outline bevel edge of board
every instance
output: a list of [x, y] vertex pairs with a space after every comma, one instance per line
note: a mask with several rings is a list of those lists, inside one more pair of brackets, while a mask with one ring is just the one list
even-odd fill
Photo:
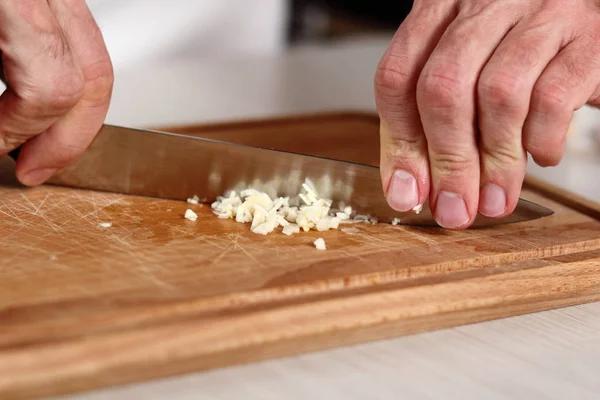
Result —
[[580, 212], [597, 220], [600, 221], [600, 203], [592, 201], [592, 200], [571, 192], [560, 187], [545, 180], [528, 175], [525, 178], [523, 187], [531, 190], [545, 197], [550, 200], [554, 201], [576, 211]]
[[[0, 375], [0, 399], [21, 399], [60, 395], [201, 371], [339, 347], [476, 323], [591, 302], [600, 300], [600, 258], [595, 250], [593, 259], [568, 263], [561, 262], [530, 269], [520, 269], [499, 274], [470, 278], [465, 292], [464, 281], [438, 282], [437, 302], [424, 313], [406, 314], [406, 309], [399, 311], [392, 300], [400, 301], [407, 297], [417, 298], [423, 287], [393, 289], [386, 293], [368, 293], [362, 296], [341, 299], [333, 298], [319, 303], [318, 313], [311, 309], [315, 304], [298, 304], [243, 316], [232, 329], [230, 320], [221, 321], [222, 330], [207, 336], [206, 332], [218, 325], [217, 321], [207, 327], [206, 321], [188, 321], [175, 323], [149, 330], [136, 328], [123, 332], [111, 333], [97, 337], [84, 337], [42, 348], [34, 354], [27, 354], [27, 349], [4, 353], [5, 368]], [[318, 319], [322, 328], [291, 336], [285, 320], [301, 317]], [[527, 300], [492, 294], [499, 289], [512, 293], [511, 284], [519, 285], [522, 292], [528, 293]], [[356, 311], [364, 316], [366, 308], [376, 315], [368, 322], [348, 321], [347, 315]], [[239, 332], [240, 325], [246, 327], [247, 340], [238, 345], [227, 344], [228, 335], [236, 336]], [[545, 288], [552, 296], [542, 293], [538, 283], [540, 272], [550, 276], [551, 288]], [[36, 368], [23, 380], [19, 369], [36, 362]], [[206, 348], [206, 344], [211, 339], [225, 341], [217, 351]], [[582, 272], [587, 270], [594, 279], [582, 280]], [[457, 310], [455, 305], [470, 301], [470, 306]], [[94, 361], [89, 360], [89, 346], [93, 346]], [[257, 340], [259, 335], [267, 335], [267, 340]], [[272, 330], [265, 330], [265, 324], [271, 324]], [[275, 319], [278, 314], [283, 316], [284, 321]], [[412, 308], [418, 309], [419, 305], [414, 302]], [[508, 282], [504, 287], [500, 282]], [[452, 290], [460, 284], [460, 289]]]

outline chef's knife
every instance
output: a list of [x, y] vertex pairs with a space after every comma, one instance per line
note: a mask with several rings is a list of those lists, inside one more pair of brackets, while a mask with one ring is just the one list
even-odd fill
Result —
[[[350, 205], [359, 214], [368, 215], [382, 222], [390, 222], [397, 218], [402, 225], [437, 226], [427, 203], [419, 214], [413, 212], [399, 213], [390, 208], [383, 195], [379, 168], [361, 164], [213, 140], [185, 135], [104, 125], [93, 142], [80, 159], [50, 180], [48, 184], [167, 199], [184, 200], [195, 195], [205, 202], [212, 202], [219, 196], [233, 190], [238, 191], [249, 188], [266, 192], [272, 196], [296, 197], [306, 179], [310, 180], [321, 197], [333, 200], [334, 206]], [[551, 210], [528, 201], [520, 199], [515, 212], [505, 218], [495, 219], [478, 216], [472, 227], [488, 226], [532, 220], [553, 214]]]

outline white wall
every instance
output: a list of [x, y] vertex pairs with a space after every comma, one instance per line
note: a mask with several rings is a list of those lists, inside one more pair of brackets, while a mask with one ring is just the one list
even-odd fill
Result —
[[285, 46], [285, 39], [288, 11], [288, 0], [86, 0], [102, 31], [116, 70], [145, 68], [149, 64], [160, 64], [193, 58], [219, 58], [232, 56], [273, 54], [282, 50]]

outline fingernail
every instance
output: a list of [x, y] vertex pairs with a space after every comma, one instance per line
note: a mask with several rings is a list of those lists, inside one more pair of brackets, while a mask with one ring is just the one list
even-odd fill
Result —
[[506, 194], [500, 187], [494, 184], [488, 183], [482, 188], [479, 212], [483, 215], [489, 217], [497, 217], [505, 213], [506, 207]]
[[419, 198], [417, 182], [414, 176], [409, 172], [402, 170], [397, 170], [393, 174], [387, 197], [387, 200], [390, 206], [395, 210], [401, 212], [405, 212], [411, 210], [418, 205]]
[[58, 172], [58, 168], [42, 168], [36, 169], [31, 171], [24, 175], [21, 181], [24, 185], [29, 186], [34, 186], [42, 184]]
[[450, 192], [442, 191], [438, 196], [435, 216], [437, 223], [444, 228], [453, 229], [458, 228], [466, 224], [470, 219], [464, 199], [460, 195]]

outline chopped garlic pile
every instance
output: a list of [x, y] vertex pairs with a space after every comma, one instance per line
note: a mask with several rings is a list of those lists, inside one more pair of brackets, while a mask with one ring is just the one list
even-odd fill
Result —
[[310, 230], [325, 231], [338, 228], [341, 222], [351, 218], [352, 208], [347, 206], [343, 211], [335, 212], [331, 211], [332, 201], [320, 198], [309, 183], [304, 183], [302, 187], [303, 191], [298, 195], [303, 205], [297, 206], [291, 206], [290, 197], [271, 199], [268, 194], [251, 189], [242, 191], [239, 195], [235, 192], [231, 192], [228, 196], [219, 197], [212, 205], [213, 211], [217, 217], [225, 219], [234, 219], [240, 223], [251, 223], [251, 231], [258, 234], [266, 235], [272, 232], [278, 227], [282, 226], [282, 233], [289, 235], [299, 233], [301, 229], [306, 232]]
[[[234, 219], [240, 223], [250, 223], [252, 232], [259, 234], [266, 235], [272, 232], [279, 227], [282, 227], [282, 233], [286, 235], [292, 235], [303, 231], [307, 232], [311, 230], [321, 231], [327, 231], [331, 229], [338, 229], [340, 224], [363, 222], [366, 223], [377, 224], [378, 220], [367, 215], [358, 214], [352, 217], [354, 210], [350, 207], [341, 207], [337, 210], [332, 210], [332, 201], [320, 198], [308, 180], [302, 186], [302, 190], [297, 199], [292, 200], [288, 197], [273, 199], [266, 193], [251, 189], [244, 190], [239, 193], [233, 191], [226, 196], [220, 196], [212, 205], [213, 212], [218, 218], [227, 219]], [[424, 205], [419, 205], [412, 210], [417, 214], [422, 211]], [[193, 204], [199, 200], [195, 196], [187, 201]], [[392, 225], [396, 225], [401, 222], [399, 218], [392, 220]], [[186, 210], [186, 218], [189, 218]]]

